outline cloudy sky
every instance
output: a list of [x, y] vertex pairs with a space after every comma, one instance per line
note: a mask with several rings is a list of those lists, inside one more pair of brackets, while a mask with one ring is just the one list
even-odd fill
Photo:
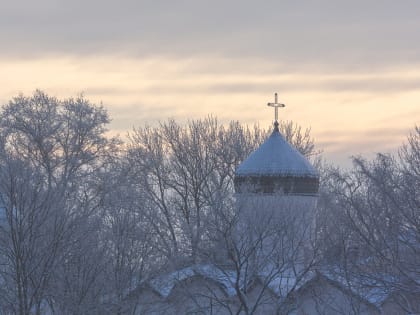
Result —
[[274, 114], [265, 104], [273, 99], [273, 93], [278, 91], [280, 99], [287, 107], [280, 110], [280, 118], [293, 121], [305, 127], [310, 127], [318, 145], [328, 160], [348, 166], [348, 157], [357, 154], [371, 156], [376, 152], [392, 151], [402, 143], [411, 129], [420, 122], [420, 0], [327, 1], [218, 1], [185, 0], [151, 1], [65, 0], [12, 1], [0, 0], [0, 103], [4, 104], [19, 93], [29, 94], [38, 88], [58, 97], [69, 97], [83, 92], [86, 97], [97, 103], [102, 102], [112, 117], [111, 132], [123, 135], [133, 127], [147, 123], [153, 125], [170, 117], [183, 121], [213, 114], [223, 122], [237, 119], [244, 123], [269, 126]]

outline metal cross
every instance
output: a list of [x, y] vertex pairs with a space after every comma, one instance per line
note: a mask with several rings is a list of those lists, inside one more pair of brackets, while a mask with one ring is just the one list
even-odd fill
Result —
[[278, 108], [281, 107], [285, 107], [285, 104], [278, 103], [278, 98], [277, 93], [274, 94], [275, 98], [275, 102], [273, 103], [270, 102], [266, 105], [269, 106], [274, 107], [275, 109], [275, 122], [278, 122]]

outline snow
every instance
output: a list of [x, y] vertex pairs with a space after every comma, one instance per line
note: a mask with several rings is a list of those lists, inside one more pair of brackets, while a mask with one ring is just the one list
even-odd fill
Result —
[[239, 166], [236, 171], [236, 176], [257, 176], [261, 175], [272, 176], [314, 177], [319, 177], [318, 173], [301, 153], [287, 142], [280, 133], [281, 132], [275, 130], [265, 142], [244, 161]]
[[[213, 265], [200, 265], [195, 268], [196, 272], [204, 277], [211, 279], [221, 284], [225, 291], [228, 296], [235, 296], [236, 292], [234, 285], [236, 281], [236, 273], [232, 271], [223, 271], [219, 268]], [[243, 287], [243, 282], [240, 286]]]
[[[203, 264], [187, 267], [179, 270], [159, 277], [149, 281], [150, 286], [163, 297], [167, 298], [171, 293], [176, 284], [195, 276], [200, 276], [205, 279], [209, 279], [219, 284], [225, 292], [227, 296], [231, 297], [236, 295], [235, 285], [236, 279], [236, 272], [233, 270], [224, 270], [212, 264]], [[279, 298], [286, 297], [291, 291], [299, 289], [315, 278], [316, 273], [310, 272], [300, 279], [298, 279], [292, 270], [286, 270], [273, 277], [264, 271], [259, 274], [261, 280], [272, 278], [268, 286]], [[380, 307], [384, 301], [390, 294], [386, 291], [374, 285], [367, 289], [362, 289], [355, 285], [350, 288], [348, 281], [339, 274], [318, 270], [320, 275], [336, 283], [341, 287], [349, 290], [354, 294], [376, 306]], [[240, 281], [240, 287], [244, 289], [244, 281]]]
[[[306, 278], [302, 280], [298, 283], [298, 279], [290, 272], [284, 272], [286, 273], [281, 273], [272, 279], [268, 285], [268, 286], [277, 296], [281, 297], [285, 297], [294, 289], [298, 289], [302, 284], [307, 282]], [[262, 278], [264, 279], [263, 275]]]
[[219, 268], [213, 265], [208, 264], [204, 265], [197, 265], [189, 267], [184, 268], [180, 270], [161, 276], [150, 281], [150, 286], [163, 297], [168, 297], [176, 284], [183, 281], [195, 276], [201, 276], [212, 280], [220, 284], [228, 296], [234, 296], [236, 293], [234, 285], [236, 280], [236, 274], [232, 271], [223, 271]]
[[[224, 270], [212, 264], [203, 264], [184, 268], [174, 272], [163, 275], [150, 281], [149, 283], [152, 288], [164, 298], [168, 297], [177, 283], [184, 281], [195, 276], [200, 276], [206, 279], [210, 279], [219, 284], [228, 296], [236, 296], [236, 291], [235, 287], [236, 279], [236, 272], [233, 270]], [[289, 270], [278, 275], [272, 279], [268, 285], [273, 292], [279, 296], [285, 296], [293, 289], [297, 289], [309, 280], [312, 279], [312, 275], [298, 283], [296, 278], [291, 270]], [[263, 272], [258, 276], [263, 280], [267, 277], [272, 277]], [[240, 287], [244, 289], [244, 283], [243, 279], [240, 279]]]
[[190, 267], [188, 267], [171, 273], [154, 279], [150, 281], [150, 284], [153, 289], [157, 291], [160, 295], [164, 297], [168, 297], [175, 285], [179, 282], [187, 279], [195, 275], [194, 270]]
[[325, 267], [321, 274], [326, 278], [337, 283], [344, 288], [349, 290], [358, 296], [366, 300], [370, 303], [378, 307], [380, 307], [383, 303], [389, 296], [390, 292], [379, 283], [374, 280], [353, 278], [347, 279], [344, 274], [344, 271], [340, 270], [337, 268], [331, 267], [329, 271]]

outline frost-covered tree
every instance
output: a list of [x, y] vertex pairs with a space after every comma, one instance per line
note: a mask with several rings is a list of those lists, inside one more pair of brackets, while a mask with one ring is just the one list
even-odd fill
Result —
[[[108, 115], [103, 108], [92, 104], [83, 97], [60, 100], [37, 90], [32, 96], [19, 95], [3, 106], [0, 116], [0, 304], [2, 313], [24, 315], [45, 313], [47, 309], [54, 314], [125, 314], [136, 312], [134, 289], [164, 269], [177, 267], [186, 263], [208, 261], [218, 262], [218, 254], [227, 243], [215, 236], [221, 231], [228, 233], [235, 216], [232, 206], [234, 173], [236, 168], [265, 138], [268, 132], [258, 127], [247, 128], [234, 121], [225, 126], [213, 118], [191, 121], [183, 126], [170, 119], [156, 127], [138, 128], [130, 135], [127, 146], [105, 136]], [[317, 156], [308, 130], [303, 131], [292, 122], [279, 125], [286, 138], [307, 156]]]
[[[233, 216], [226, 218], [227, 222], [217, 233], [218, 251], [222, 253], [222, 259], [213, 260], [219, 271], [223, 273], [235, 292], [235, 304], [223, 297], [213, 298], [221, 306], [233, 314], [259, 314], [275, 310], [281, 314], [291, 312], [294, 308], [293, 294], [308, 278], [319, 260], [319, 252], [315, 238], [315, 235], [308, 224], [314, 214], [305, 207], [299, 209], [293, 205], [273, 199], [271, 203], [266, 201], [256, 200], [251, 197], [241, 201], [247, 206], [235, 204]], [[257, 211], [249, 213], [250, 206]], [[211, 297], [213, 292], [209, 292], [209, 298]], [[268, 210], [259, 211], [264, 208]]]
[[417, 312], [420, 305], [412, 305], [414, 295], [416, 301], [420, 293], [420, 145], [420, 128], [416, 127], [408, 138], [408, 143], [402, 146], [397, 156], [386, 154], [379, 154], [371, 162], [359, 157], [353, 159], [354, 167], [351, 171], [345, 172], [335, 169], [331, 170], [324, 186], [325, 190], [320, 202], [325, 215], [322, 219], [326, 223], [323, 232], [326, 249], [325, 256], [328, 261], [336, 264], [338, 273], [345, 276], [353, 289], [358, 290], [377, 288], [386, 295], [392, 294], [407, 312]]
[[112, 161], [100, 175], [101, 191], [102, 226], [100, 231], [102, 247], [106, 256], [106, 274], [104, 279], [106, 284], [107, 292], [104, 302], [107, 307], [107, 314], [129, 314], [136, 309], [136, 301], [130, 300], [130, 294], [145, 280], [153, 276], [160, 266], [166, 263], [165, 256], [156, 245], [156, 232], [149, 223], [148, 217], [153, 210], [145, 199], [141, 183], [136, 181], [137, 177], [132, 172], [132, 168], [126, 155], [121, 154]]
[[102, 107], [93, 105], [83, 97], [72, 98], [61, 101], [38, 90], [31, 97], [20, 95], [4, 106], [0, 114], [0, 195], [2, 209], [0, 231], [1, 250], [0, 254], [1, 264], [0, 277], [4, 293], [4, 308], [20, 315], [43, 313], [48, 303], [62, 297], [50, 289], [57, 278], [58, 268], [72, 261], [68, 250], [88, 232], [80, 228], [83, 222], [89, 221], [95, 212], [96, 206], [90, 185], [111, 142], [104, 135], [109, 116]]

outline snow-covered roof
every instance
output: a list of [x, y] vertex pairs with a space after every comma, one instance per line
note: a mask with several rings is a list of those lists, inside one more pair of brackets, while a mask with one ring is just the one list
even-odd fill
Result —
[[389, 289], [383, 286], [383, 283], [364, 277], [360, 275], [360, 279], [355, 275], [350, 276], [344, 275], [345, 271], [333, 266], [324, 266], [319, 272], [322, 276], [330, 280], [335, 282], [340, 285], [344, 288], [356, 294], [360, 297], [379, 308], [383, 303], [389, 296], [391, 292]]
[[314, 178], [319, 177], [318, 173], [301, 153], [287, 142], [278, 130], [275, 129], [268, 139], [244, 161], [239, 165], [236, 171], [236, 176], [280, 176], [303, 177], [310, 177]]
[[193, 268], [189, 267], [190, 268], [185, 268], [159, 277], [154, 279], [150, 283], [151, 287], [158, 292], [161, 296], [166, 297], [170, 294], [173, 288], [179, 282], [189, 278], [195, 275]]
[[168, 297], [176, 284], [194, 276], [201, 276], [212, 280], [218, 283], [222, 286], [225, 291], [227, 295], [232, 296], [236, 294], [234, 286], [236, 280], [236, 276], [235, 272], [231, 271], [223, 271], [215, 266], [210, 264], [204, 265], [196, 265], [184, 268], [168, 274], [163, 275], [150, 281], [150, 286], [163, 297]]
[[[235, 285], [237, 277], [235, 270], [223, 269], [212, 264], [201, 264], [188, 267], [166, 274], [160, 276], [149, 281], [149, 286], [163, 297], [166, 298], [170, 295], [174, 287], [179, 283], [195, 276], [200, 276], [206, 279], [210, 279], [215, 282], [218, 283], [228, 296], [232, 296], [236, 295]], [[270, 279], [268, 286], [278, 297], [286, 296], [291, 290], [299, 288], [309, 280], [313, 278], [314, 273], [308, 273], [307, 277], [298, 280], [294, 274], [293, 270], [286, 270], [276, 275], [273, 274], [273, 270], [267, 269], [268, 270], [263, 270], [258, 274], [257, 278], [263, 279]], [[245, 286], [245, 281], [241, 278], [239, 283], [242, 290]]]
[[[323, 271], [310, 271], [303, 276], [297, 276], [295, 268], [286, 269], [278, 273], [268, 265], [264, 270], [260, 270], [256, 278], [264, 282], [269, 281], [267, 284], [269, 289], [280, 299], [284, 299], [294, 292], [297, 292], [319, 279], [326, 279], [336, 287], [345, 293], [360, 298], [361, 301], [376, 307], [380, 307], [385, 299], [388, 297], [388, 293], [378, 287], [368, 288], [363, 288], [351, 285], [348, 280], [336, 274], [334, 274], [327, 268]], [[219, 284], [227, 296], [231, 297], [236, 295], [235, 285], [237, 278], [236, 270], [223, 269], [212, 264], [198, 264], [175, 271], [158, 277], [148, 281], [150, 287], [162, 297], [167, 298], [177, 284], [196, 276], [200, 276], [204, 279], [209, 279]], [[240, 278], [239, 285], [242, 290], [245, 286], [245, 280]]]

